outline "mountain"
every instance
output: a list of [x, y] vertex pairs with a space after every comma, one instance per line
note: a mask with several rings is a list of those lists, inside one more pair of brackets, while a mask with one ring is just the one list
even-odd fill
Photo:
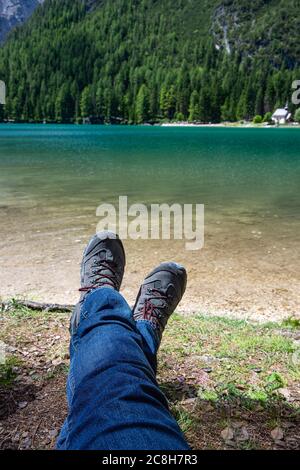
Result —
[[7, 36], [10, 30], [19, 25], [23, 23], [31, 16], [33, 12], [39, 4], [43, 3], [44, 0], [0, 0], [0, 42], [3, 42]]
[[121, 122], [138, 123], [173, 119], [209, 122], [224, 120], [251, 119], [257, 114], [263, 115], [291, 100], [293, 80], [300, 79], [300, 44], [297, 37], [300, 27], [300, 0], [194, 0], [45, 0], [26, 23], [12, 32], [0, 52], [0, 78], [6, 81], [8, 94], [4, 117], [17, 120], [26, 120], [66, 122], [88, 118], [96, 122]]

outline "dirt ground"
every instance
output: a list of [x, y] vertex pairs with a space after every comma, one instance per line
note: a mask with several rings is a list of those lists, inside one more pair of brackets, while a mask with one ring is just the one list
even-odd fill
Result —
[[[300, 449], [300, 406], [299, 367], [291, 362], [299, 348], [299, 324], [260, 326], [232, 320], [202, 317], [184, 317], [176, 315], [169, 325], [160, 353], [158, 381], [169, 400], [171, 409], [194, 449]], [[5, 342], [7, 356], [5, 365], [0, 366], [0, 449], [53, 449], [61, 427], [67, 413], [65, 386], [69, 363], [68, 346], [68, 315], [59, 313], [37, 313], [24, 309], [13, 309], [0, 313], [1, 334], [0, 340]]]

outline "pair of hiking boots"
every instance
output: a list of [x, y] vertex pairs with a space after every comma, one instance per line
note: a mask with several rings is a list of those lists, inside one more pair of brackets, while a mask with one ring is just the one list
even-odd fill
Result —
[[[145, 279], [139, 291], [133, 310], [133, 317], [135, 321], [141, 320], [150, 321], [160, 340], [169, 319], [182, 298], [186, 288], [187, 280], [186, 270], [181, 266], [175, 263], [163, 263], [152, 271]], [[81, 307], [87, 295], [94, 290], [103, 287], [107, 287], [119, 291], [122, 283], [125, 268], [126, 260], [123, 244], [117, 235], [111, 232], [103, 232], [94, 236], [85, 249], [81, 266], [81, 295], [79, 303], [75, 309], [71, 322], [71, 327], [74, 332], [79, 324]]]

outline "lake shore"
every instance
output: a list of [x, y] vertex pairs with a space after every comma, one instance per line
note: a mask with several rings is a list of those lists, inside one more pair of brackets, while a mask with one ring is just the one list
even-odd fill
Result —
[[176, 122], [171, 121], [169, 122], [159, 122], [152, 124], [146, 122], [139, 124], [128, 124], [128, 122], [111, 123], [75, 122], [44, 122], [38, 121], [34, 122], [30, 121], [26, 122], [15, 122], [11, 120], [9, 121], [0, 121], [0, 126], [12, 125], [16, 125], [20, 124], [25, 125], [56, 125], [60, 126], [69, 125], [88, 126], [86, 125], [99, 126], [103, 126], [101, 125], [120, 127], [129, 125], [133, 127], [163, 127], [168, 128], [172, 127], [183, 128], [237, 128], [246, 129], [250, 128], [261, 129], [276, 129], [280, 128], [285, 129], [300, 129], [300, 123], [296, 123], [282, 124], [278, 126], [276, 125], [265, 123], [257, 124], [250, 121], [240, 122], [242, 121], [232, 122], [228, 122], [226, 121], [218, 123], [200, 123], [184, 122], [180, 121]]
[[262, 129], [276, 129], [280, 128], [289, 129], [300, 129], [300, 124], [297, 123], [277, 126], [273, 125], [269, 125], [265, 123], [263, 124], [257, 124], [250, 122], [240, 123], [242, 122], [233, 122], [211, 123], [202, 123], [177, 122], [170, 122], [168, 123], [163, 123], [159, 125], [162, 127], [166, 127], [201, 128], [241, 128], [245, 129], [249, 128]]
[[[262, 322], [271, 321], [280, 321], [292, 317], [299, 317], [300, 294], [300, 284], [298, 275], [299, 257], [295, 244], [284, 236], [274, 244], [271, 219], [261, 235], [259, 224], [245, 219], [235, 226], [222, 219], [208, 222], [206, 226], [205, 248], [197, 252], [185, 251], [185, 241], [124, 240], [127, 257], [127, 265], [121, 293], [125, 296], [130, 305], [134, 304], [139, 287], [145, 277], [156, 265], [168, 260], [173, 260], [182, 264], [188, 269], [188, 289], [177, 311], [189, 316], [195, 313], [244, 319]], [[0, 216], [8, 222], [2, 230], [2, 238], [0, 244], [0, 253], [2, 264], [0, 274], [1, 296], [3, 300], [18, 298], [49, 303], [74, 304], [78, 301], [79, 271], [82, 254], [86, 244], [96, 228], [97, 219], [90, 216], [70, 214], [57, 211], [54, 225], [51, 212], [43, 209], [43, 221], [39, 220], [35, 210], [18, 211], [18, 219], [15, 218], [15, 212], [0, 207]]]
[[142, 203], [148, 207], [151, 203], [205, 204], [205, 247], [199, 251], [185, 251], [185, 240], [125, 240], [127, 264], [122, 291], [129, 303], [133, 304], [143, 278], [160, 262], [173, 260], [186, 266], [188, 273], [188, 288], [178, 310], [187, 316], [196, 313], [236, 317], [258, 321], [279, 320], [300, 315], [299, 245], [299, 159], [300, 133], [287, 129], [268, 131], [254, 129], [250, 132], [242, 129], [164, 129], [159, 127], [107, 126], [69, 126], [7, 125], [0, 128], [0, 217], [2, 221], [0, 247], [1, 266], [0, 275], [0, 297], [5, 300], [17, 297], [49, 303], [73, 304], [78, 300], [79, 268], [83, 250], [90, 237], [95, 233], [99, 219], [96, 215], [96, 208], [103, 203], [117, 204], [120, 196], [128, 196], [129, 204]]

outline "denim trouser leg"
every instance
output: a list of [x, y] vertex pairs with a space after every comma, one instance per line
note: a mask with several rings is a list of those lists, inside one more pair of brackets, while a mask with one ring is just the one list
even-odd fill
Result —
[[71, 337], [71, 361], [67, 387], [67, 393], [69, 412], [57, 443], [57, 449], [112, 450], [185, 450], [189, 448], [175, 420], [170, 414], [166, 400], [159, 388], [155, 377], [157, 344], [149, 322], [134, 322], [129, 306], [120, 294], [108, 288], [101, 288], [88, 295], [83, 305], [80, 324], [76, 333]]

